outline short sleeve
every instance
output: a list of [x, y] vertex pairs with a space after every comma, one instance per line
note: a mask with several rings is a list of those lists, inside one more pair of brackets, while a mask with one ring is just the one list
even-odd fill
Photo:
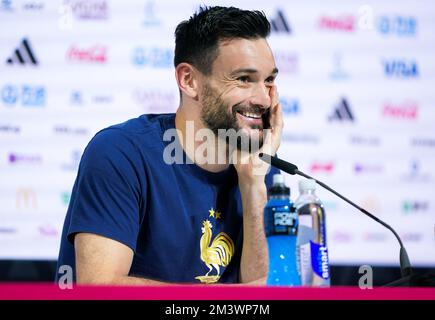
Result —
[[119, 129], [107, 129], [98, 133], [87, 146], [82, 157], [73, 190], [69, 209], [71, 217], [68, 233], [68, 240], [73, 244], [75, 234], [84, 232], [97, 234], [123, 243], [135, 251], [141, 218], [140, 213], [140, 208], [144, 201], [143, 196], [145, 186], [141, 183], [138, 170], [140, 159], [136, 145]]

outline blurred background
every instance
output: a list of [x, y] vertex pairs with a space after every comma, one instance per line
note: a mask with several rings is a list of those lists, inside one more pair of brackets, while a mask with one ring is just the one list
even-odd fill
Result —
[[[192, 0], [179, 1], [43, 0], [0, 0], [0, 281], [53, 281], [62, 227], [82, 152], [89, 141], [100, 129], [146, 113], [175, 112], [180, 100], [173, 70], [174, 32], [176, 25], [187, 18], [201, 5], [223, 5], [264, 11], [273, 26], [269, 42], [280, 70], [277, 82], [286, 121], [279, 156], [298, 165], [301, 170], [322, 180], [395, 228], [407, 248], [411, 261], [418, 273], [435, 268], [435, 7], [431, 1], [285, 1], [281, 0], [211, 1], [199, 2]], [[317, 193], [325, 204], [333, 285], [357, 285], [359, 265], [374, 266], [374, 285], [381, 285], [399, 278], [399, 245], [390, 232], [326, 191], [318, 189]], [[293, 200], [298, 196], [297, 176], [285, 176]]]

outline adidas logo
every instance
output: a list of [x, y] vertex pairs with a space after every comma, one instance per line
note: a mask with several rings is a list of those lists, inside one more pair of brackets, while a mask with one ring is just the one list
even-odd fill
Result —
[[291, 33], [291, 30], [289, 25], [285, 18], [283, 13], [282, 10], [278, 10], [277, 15], [275, 18], [270, 20], [271, 28], [273, 32], [280, 32], [287, 33]]
[[342, 98], [340, 102], [336, 107], [332, 115], [329, 116], [328, 120], [331, 121], [345, 121], [354, 122], [355, 120], [351, 110], [347, 101], [345, 98]]
[[21, 43], [19, 47], [12, 52], [12, 57], [8, 58], [6, 62], [8, 65], [19, 64], [23, 65], [27, 64], [38, 65], [38, 62], [33, 52], [29, 42], [26, 38], [24, 38]]

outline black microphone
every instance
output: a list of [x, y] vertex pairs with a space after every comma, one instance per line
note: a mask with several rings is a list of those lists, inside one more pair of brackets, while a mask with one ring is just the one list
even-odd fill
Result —
[[316, 183], [320, 185], [340, 198], [359, 210], [363, 213], [382, 225], [388, 229], [394, 234], [398, 241], [400, 245], [400, 266], [402, 277], [406, 277], [411, 276], [412, 271], [410, 261], [406, 250], [399, 236], [393, 228], [386, 223], [376, 217], [350, 200], [340, 194], [325, 184], [318, 180], [298, 170], [297, 166], [271, 155], [260, 153], [259, 155], [260, 159], [285, 172], [292, 175], [296, 174], [304, 177], [308, 179], [312, 179], [316, 181]]

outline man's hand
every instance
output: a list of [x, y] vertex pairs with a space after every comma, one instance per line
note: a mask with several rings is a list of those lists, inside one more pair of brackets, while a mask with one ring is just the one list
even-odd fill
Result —
[[264, 208], [267, 202], [267, 193], [265, 181], [265, 176], [269, 169], [269, 165], [259, 158], [259, 153], [263, 152], [274, 156], [280, 144], [283, 125], [282, 112], [277, 93], [276, 86], [273, 86], [269, 92], [272, 103], [270, 109], [270, 129], [265, 129], [263, 146], [258, 151], [251, 154], [247, 152], [235, 151], [234, 165], [237, 171], [238, 176], [243, 208], [243, 245], [240, 270], [240, 279], [242, 283], [260, 284], [264, 284], [268, 274], [268, 254], [267, 245], [264, 228]]
[[263, 145], [257, 152], [251, 153], [235, 149], [233, 153], [234, 165], [238, 174], [239, 180], [241, 182], [251, 183], [259, 181], [264, 181], [264, 177], [267, 173], [269, 169], [269, 165], [258, 158], [260, 153], [275, 155], [280, 145], [283, 126], [283, 119], [281, 107], [276, 86], [274, 85], [270, 90], [271, 103], [269, 120], [271, 128], [263, 130]]

